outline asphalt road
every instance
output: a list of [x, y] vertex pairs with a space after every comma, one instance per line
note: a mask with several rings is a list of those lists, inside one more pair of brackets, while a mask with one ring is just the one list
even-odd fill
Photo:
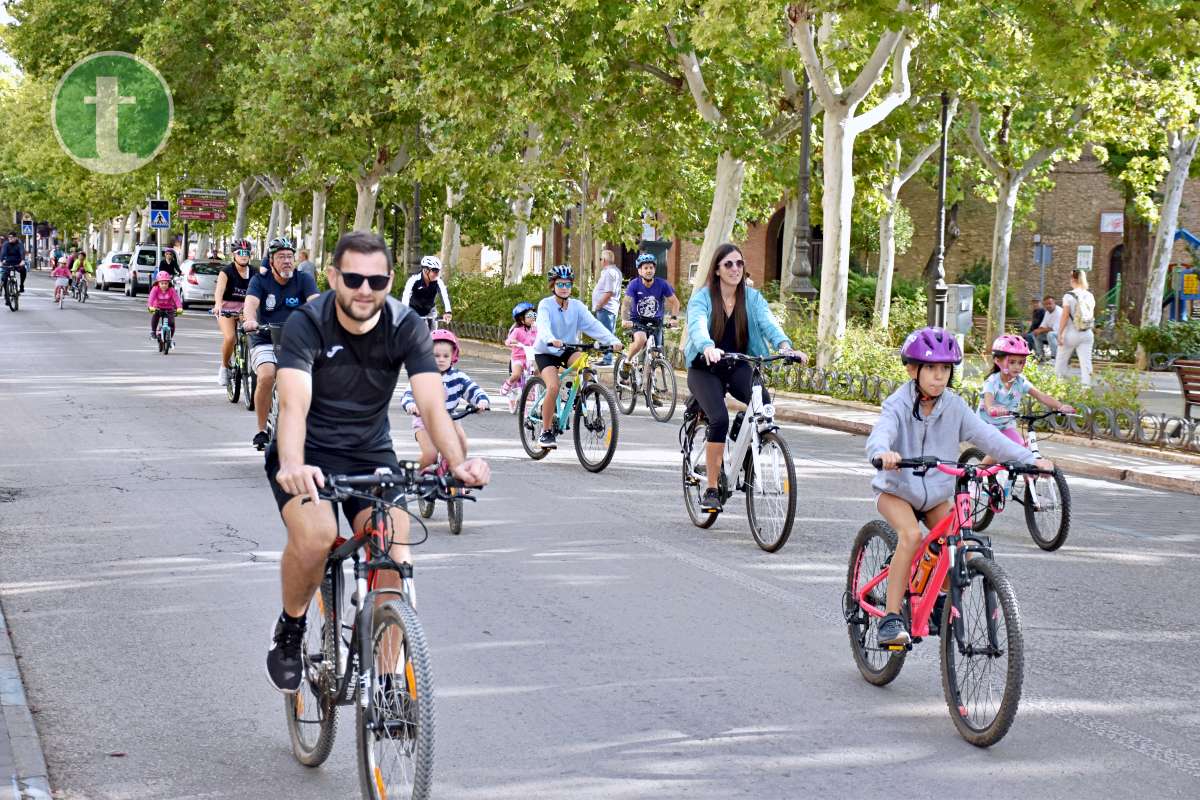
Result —
[[[864, 683], [854, 666], [839, 608], [851, 538], [874, 514], [861, 437], [787, 425], [800, 476], [801, 498], [793, 539], [774, 556], [756, 549], [738, 503], [708, 532], [690, 526], [679, 488], [677, 426], [655, 423], [641, 412], [623, 419], [616, 461], [600, 476], [584, 472], [567, 446], [540, 463], [525, 458], [507, 412], [467, 420], [474, 450], [493, 462], [495, 481], [467, 511], [464, 534], [450, 537], [440, 508], [416, 560], [421, 615], [432, 650], [437, 690], [437, 793], [446, 798], [776, 798], [850, 796], [1088, 797], [1195, 798], [1200, 780], [1200, 694], [1196, 681], [1200, 498], [1073, 477], [1076, 525], [1066, 547], [1051, 555], [1035, 548], [1018, 513], [1008, 512], [993, 524], [996, 552], [1018, 592], [1026, 640], [1025, 692], [1015, 726], [998, 746], [979, 751], [956, 736], [942, 696], [935, 641], [918, 645], [897, 681], [883, 690]], [[270, 627], [279, 609], [277, 560], [284, 536], [257, 454], [249, 446], [253, 419], [216, 384], [216, 325], [200, 312], [181, 318], [178, 350], [166, 359], [155, 352], [140, 301], [95, 293], [87, 306], [52, 307], [47, 276], [37, 273], [17, 315], [0, 308], [0, 591], [58, 797], [105, 799], [352, 797], [358, 792], [351, 718], [345, 711], [333, 756], [320, 770], [301, 767], [290, 754], [281, 701], [262, 675]], [[502, 378], [497, 365], [466, 361], [463, 367], [493, 392]], [[401, 455], [415, 454], [406, 418], [394, 408], [394, 435]]]

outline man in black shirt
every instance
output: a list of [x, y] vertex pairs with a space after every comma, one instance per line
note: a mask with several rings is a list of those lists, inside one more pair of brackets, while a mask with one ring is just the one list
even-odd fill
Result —
[[[327, 473], [364, 474], [383, 466], [399, 469], [392, 447], [388, 409], [402, 365], [407, 368], [411, 390], [427, 430], [459, 480], [482, 487], [490, 479], [490, 467], [481, 459], [466, 460], [445, 406], [442, 380], [434, 360], [429, 332], [418, 316], [389, 295], [392, 277], [391, 253], [380, 236], [354, 231], [338, 241], [329, 275], [331, 289], [293, 315], [286, 322], [278, 367], [279, 429], [276, 443], [267, 450], [266, 471], [289, 535], [281, 562], [283, 605], [267, 660], [268, 676], [277, 690], [294, 694], [302, 680], [301, 643], [304, 637], [306, 609], [322, 578], [324, 562], [337, 531], [331, 503], [320, 501], [317, 494]], [[407, 546], [409, 526], [407, 514], [395, 508], [390, 515], [397, 543], [389, 554], [398, 562], [411, 561]], [[360, 501], [343, 501], [342, 508], [356, 533], [369, 522], [370, 506]], [[399, 576], [382, 570], [377, 583], [399, 588]]]
[[260, 326], [282, 325], [293, 312], [318, 295], [318, 288], [312, 275], [295, 271], [294, 263], [294, 246], [287, 238], [275, 238], [268, 244], [270, 271], [251, 276], [248, 286], [243, 311], [243, 328], [251, 335], [250, 365], [256, 376], [254, 398], [258, 429], [252, 440], [252, 445], [262, 451], [270, 440], [265, 430], [275, 378], [276, 356], [269, 330], [259, 330]]

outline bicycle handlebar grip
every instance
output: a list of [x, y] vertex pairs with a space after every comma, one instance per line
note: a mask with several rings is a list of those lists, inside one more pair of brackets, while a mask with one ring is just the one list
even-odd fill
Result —
[[883, 462], [881, 458], [873, 458], [870, 462], [875, 469], [879, 470], [883, 469]]

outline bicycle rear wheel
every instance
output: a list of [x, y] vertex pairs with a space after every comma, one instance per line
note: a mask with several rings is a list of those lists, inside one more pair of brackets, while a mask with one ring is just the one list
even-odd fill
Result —
[[[1055, 468], [1053, 475], [1027, 476], [1023, 498], [1026, 525], [1035, 543], [1043, 550], [1052, 551], [1059, 549], [1065, 542], [1070, 532], [1071, 512], [1070, 492], [1065, 476], [1060, 469]], [[1036, 504], [1031, 496], [1036, 493]]]
[[542, 430], [541, 407], [546, 390], [545, 382], [540, 376], [528, 379], [518, 402], [517, 417], [520, 440], [525, 451], [533, 460], [539, 460], [545, 457], [549, 451], [541, 447], [537, 440]]
[[579, 392], [574, 411], [574, 441], [577, 457], [584, 468], [596, 474], [606, 468], [613, 458], [618, 441], [619, 423], [614, 399], [607, 388], [595, 382], [590, 382]]
[[18, 310], [19, 306], [19, 289], [15, 289], [10, 282], [5, 288], [5, 295], [6, 303], [11, 311], [14, 312]]
[[794, 465], [786, 442], [776, 432], [768, 431], [760, 435], [758, 445], [760, 474], [755, 470], [752, 457], [748, 454], [743, 474], [748, 518], [752, 535], [760, 548], [768, 552], [776, 552], [784, 546], [790, 535], [797, 503], [797, 485]]
[[435, 500], [425, 497], [420, 497], [418, 500], [418, 504], [419, 512], [421, 517], [427, 519], [431, 518], [435, 509]]
[[240, 396], [242, 385], [242, 375], [239, 366], [236, 364], [228, 368], [228, 380], [225, 387], [228, 401], [232, 403], [237, 403]]
[[618, 354], [614, 360], [613, 369], [613, 389], [618, 407], [623, 414], [628, 415], [632, 413], [636, 405], [636, 394], [633, 383], [635, 365], [630, 364], [628, 370], [626, 366], [628, 361], [624, 354]]
[[[864, 679], [875, 686], [883, 686], [893, 681], [901, 671], [908, 652], [884, 650], [878, 643], [877, 631], [880, 618], [866, 613], [855, 600], [860, 587], [868, 583], [889, 563], [897, 541], [895, 532], [882, 520], [868, 522], [859, 532], [852, 547], [843, 606], [854, 660]], [[884, 579], [872, 589], [867, 598], [872, 605], [881, 608], [885, 607], [888, 579]]]
[[701, 499], [706, 487], [705, 438], [704, 427], [693, 420], [683, 431], [684, 441], [684, 448], [682, 464], [682, 481], [685, 506], [693, 524], [699, 528], [706, 529], [712, 526], [718, 517], [718, 512], [706, 512], [701, 509]]
[[308, 608], [305, 638], [302, 646], [303, 678], [298, 692], [284, 697], [285, 712], [293, 753], [300, 763], [312, 767], [319, 766], [328, 758], [333, 746], [336, 730], [339, 632], [333, 609], [340, 594], [340, 582], [332, 569], [327, 569], [326, 575]]
[[[991, 498], [996, 490], [992, 488], [1000, 486], [994, 476], [988, 478], [986, 486], [978, 482], [972, 482], [969, 490], [970, 494], [972, 513], [972, 527], [974, 531], [980, 532], [986, 529], [991, 523], [996, 512], [991, 503]], [[986, 454], [979, 448], [969, 448], [960, 453], [959, 464], [982, 464]]]
[[951, 625], [952, 613], [946, 613], [941, 624], [941, 661], [944, 695], [956, 728], [964, 739], [978, 747], [991, 746], [1004, 737], [1016, 716], [1023, 684], [1023, 638], [1016, 596], [1004, 571], [994, 562], [981, 555], [968, 560], [966, 566], [968, 581], [965, 587], [952, 587], [951, 595], [960, 617]]
[[676, 376], [673, 368], [666, 359], [660, 355], [656, 355], [651, 362], [649, 378], [646, 389], [647, 397], [647, 404], [652, 417], [659, 422], [668, 422], [673, 416], [678, 400]]
[[434, 759], [434, 699], [432, 675], [427, 644], [416, 612], [403, 600], [392, 600], [375, 609], [371, 644], [373, 663], [368, 704], [357, 703], [358, 746], [360, 783], [363, 797], [373, 800], [394, 800], [398, 798], [427, 798], [431, 794]]

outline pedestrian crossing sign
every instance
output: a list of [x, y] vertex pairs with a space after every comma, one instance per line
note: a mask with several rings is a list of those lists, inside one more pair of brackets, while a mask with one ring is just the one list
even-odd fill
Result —
[[169, 210], [154, 209], [151, 215], [150, 227], [156, 229], [170, 229], [170, 214]]
[[27, 236], [32, 236], [34, 233], [34, 227], [32, 222], [27, 221], [22, 223], [22, 235]]

